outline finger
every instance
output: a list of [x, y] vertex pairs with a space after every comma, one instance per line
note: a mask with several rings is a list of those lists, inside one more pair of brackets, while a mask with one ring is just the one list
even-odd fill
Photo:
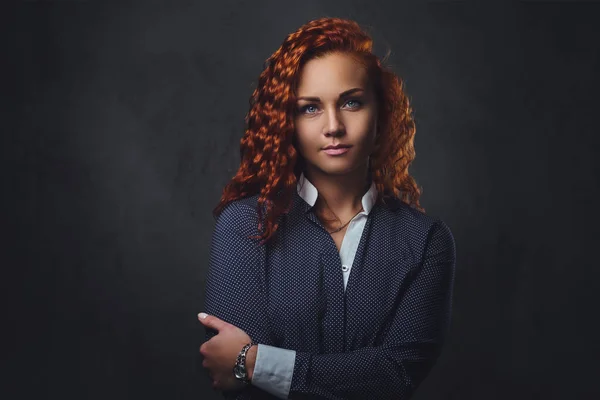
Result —
[[200, 354], [205, 357], [207, 356], [207, 343], [209, 342], [206, 342], [202, 344], [199, 349]]
[[198, 316], [199, 321], [206, 327], [219, 331], [229, 325], [228, 323], [214, 316], [205, 314], [206, 313], [199, 313]]

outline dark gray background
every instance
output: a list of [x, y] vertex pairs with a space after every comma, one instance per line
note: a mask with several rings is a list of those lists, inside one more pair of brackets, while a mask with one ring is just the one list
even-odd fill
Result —
[[5, 296], [4, 345], [9, 398], [116, 399], [217, 399], [199, 365], [197, 352], [204, 334], [195, 316], [201, 310], [213, 218], [211, 214], [222, 189], [239, 164], [239, 145], [249, 98], [265, 60], [291, 32], [310, 19], [325, 16], [349, 17], [371, 28], [379, 56], [392, 49], [390, 64], [404, 80], [415, 111], [417, 157], [411, 171], [424, 188], [422, 203], [430, 214], [440, 216], [452, 228], [457, 244], [457, 269], [452, 328], [442, 357], [414, 399], [599, 399], [598, 256], [598, 116], [600, 6], [590, 3], [535, 2], [484, 8], [458, 2], [441, 2], [410, 6], [393, 1], [266, 2], [262, 1], [98, 3], [67, 1], [26, 1], [2, 14], [3, 46], [2, 225], [2, 292]]

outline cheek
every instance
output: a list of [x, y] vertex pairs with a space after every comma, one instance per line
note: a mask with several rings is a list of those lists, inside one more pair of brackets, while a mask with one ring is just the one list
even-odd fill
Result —
[[295, 136], [295, 141], [297, 149], [303, 154], [306, 150], [313, 150], [317, 145], [317, 140], [311, 132], [310, 128], [303, 124], [299, 124], [301, 125], [296, 125]]
[[359, 121], [356, 121], [355, 125], [357, 128], [356, 134], [357, 132], [356, 138], [357, 142], [359, 142], [362, 147], [367, 147], [372, 146], [375, 141], [376, 135], [376, 123], [370, 118], [365, 118]]

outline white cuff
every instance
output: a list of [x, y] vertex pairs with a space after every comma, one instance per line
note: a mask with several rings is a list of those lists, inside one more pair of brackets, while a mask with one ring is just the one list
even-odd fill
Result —
[[257, 354], [252, 379], [252, 384], [257, 387], [281, 399], [287, 399], [289, 394], [295, 362], [296, 354], [295, 350], [285, 349], [262, 344], [257, 345]]

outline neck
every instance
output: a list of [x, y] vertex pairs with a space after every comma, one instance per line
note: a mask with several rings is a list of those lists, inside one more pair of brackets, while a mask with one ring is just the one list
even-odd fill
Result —
[[318, 213], [330, 211], [345, 222], [345, 220], [350, 218], [362, 208], [362, 198], [368, 189], [369, 181], [369, 176], [367, 168], [358, 169], [348, 174], [334, 176], [325, 174], [321, 171], [307, 166], [304, 172], [305, 177], [316, 187], [319, 194], [315, 206]]

